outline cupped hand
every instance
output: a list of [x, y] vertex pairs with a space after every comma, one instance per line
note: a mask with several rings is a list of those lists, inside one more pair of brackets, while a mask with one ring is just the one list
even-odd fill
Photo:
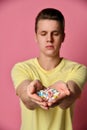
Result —
[[54, 99], [50, 102], [48, 102], [48, 106], [51, 107], [53, 107], [59, 105], [63, 99], [64, 99], [71, 94], [70, 93], [70, 92], [65, 82], [59, 81], [50, 86], [50, 88], [53, 88], [60, 92], [57, 98]]
[[44, 89], [45, 89], [45, 88], [39, 80], [35, 80], [33, 81], [28, 85], [27, 89], [27, 93], [30, 100], [39, 106], [44, 109], [48, 109], [48, 105], [47, 102], [44, 101], [41, 97], [37, 95], [37, 91]]

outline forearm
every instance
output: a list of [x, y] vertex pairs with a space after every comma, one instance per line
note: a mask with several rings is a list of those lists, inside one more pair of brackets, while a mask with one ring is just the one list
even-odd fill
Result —
[[16, 90], [16, 93], [20, 98], [24, 104], [27, 108], [32, 110], [36, 108], [37, 106], [37, 104], [30, 100], [27, 93], [27, 86], [32, 82], [28, 80], [25, 81], [18, 86]]
[[67, 84], [68, 87], [70, 91], [70, 95], [68, 96], [65, 97], [67, 98], [62, 99], [60, 102], [59, 106], [63, 109], [65, 109], [71, 106], [76, 100], [80, 95], [81, 94], [81, 90], [80, 89], [76, 83], [72, 81], [68, 81]]

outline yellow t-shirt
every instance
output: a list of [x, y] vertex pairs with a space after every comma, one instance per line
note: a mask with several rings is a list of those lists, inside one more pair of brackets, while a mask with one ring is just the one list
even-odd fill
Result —
[[[73, 80], [81, 89], [87, 80], [87, 70], [86, 66], [68, 60], [63, 58], [58, 66], [57, 66], [53, 69], [48, 71], [44, 70], [39, 64], [37, 58], [34, 58], [23, 62], [18, 63], [13, 67], [12, 72], [12, 79], [15, 87], [16, 87], [25, 80], [30, 79], [28, 80], [33, 80], [37, 79], [41, 81], [44, 86], [47, 87], [51, 85], [60, 80], [66, 82], [70, 80]], [[49, 110], [45, 110], [41, 108], [38, 108], [34, 110], [30, 110], [26, 108], [22, 102], [21, 103], [22, 121], [21, 130], [72, 130], [72, 106], [64, 110], [59, 107], [51, 108]], [[46, 62], [45, 60], [44, 62]]]

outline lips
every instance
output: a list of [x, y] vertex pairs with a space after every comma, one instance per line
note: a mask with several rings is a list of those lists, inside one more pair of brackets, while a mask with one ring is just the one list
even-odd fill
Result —
[[52, 45], [47, 45], [46, 48], [49, 49], [53, 49], [55, 47]]

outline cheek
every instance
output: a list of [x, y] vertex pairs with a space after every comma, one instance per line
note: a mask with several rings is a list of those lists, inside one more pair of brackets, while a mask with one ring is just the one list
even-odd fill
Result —
[[37, 41], [38, 43], [43, 45], [45, 43], [45, 39], [41, 37], [38, 37]]
[[55, 43], [55, 46], [58, 48], [60, 48], [62, 43], [62, 40], [61, 39], [57, 39]]

